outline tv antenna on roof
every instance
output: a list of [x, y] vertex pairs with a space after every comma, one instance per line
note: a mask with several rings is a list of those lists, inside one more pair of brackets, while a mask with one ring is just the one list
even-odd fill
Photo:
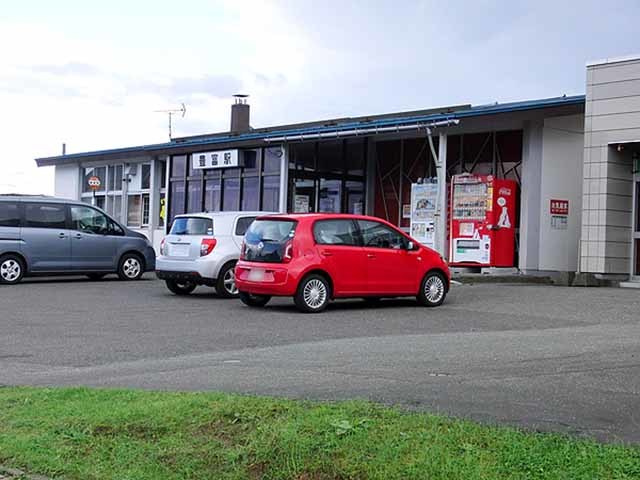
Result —
[[181, 117], [184, 118], [186, 111], [186, 107], [184, 103], [181, 103], [181, 108], [177, 109], [157, 110], [154, 112], [160, 113], [164, 113], [168, 114], [168, 120], [169, 140], [173, 139], [172, 138], [172, 116], [176, 114], [181, 113]]

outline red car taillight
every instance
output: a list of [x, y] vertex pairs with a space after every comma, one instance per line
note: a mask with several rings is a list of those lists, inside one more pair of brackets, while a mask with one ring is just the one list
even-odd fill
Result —
[[287, 241], [284, 247], [283, 260], [284, 263], [289, 262], [292, 260], [293, 256], [293, 240], [288, 240], [290, 241]]
[[163, 238], [160, 245], [160, 253], [161, 255], [165, 255], [165, 244], [166, 240], [167, 239]]
[[201, 242], [200, 252], [200, 256], [205, 256], [211, 253], [215, 246], [216, 246], [217, 240], [214, 238], [203, 238]]

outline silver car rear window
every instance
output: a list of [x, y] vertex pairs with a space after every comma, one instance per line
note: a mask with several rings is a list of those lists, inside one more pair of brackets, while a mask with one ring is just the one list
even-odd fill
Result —
[[170, 233], [172, 235], [207, 235], [211, 236], [214, 235], [214, 231], [213, 220], [211, 219], [200, 217], [179, 217], [174, 220]]

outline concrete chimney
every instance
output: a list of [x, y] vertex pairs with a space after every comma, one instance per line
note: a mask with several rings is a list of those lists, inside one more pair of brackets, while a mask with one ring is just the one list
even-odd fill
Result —
[[250, 131], [250, 107], [247, 101], [248, 95], [242, 94], [237, 94], [233, 96], [234, 98], [234, 103], [231, 107], [231, 122], [230, 131], [233, 133], [242, 133]]

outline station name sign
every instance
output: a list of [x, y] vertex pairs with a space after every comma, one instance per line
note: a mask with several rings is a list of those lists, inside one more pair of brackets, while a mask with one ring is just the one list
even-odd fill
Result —
[[201, 169], [231, 168], [240, 166], [239, 157], [239, 151], [236, 149], [232, 150], [226, 150], [207, 152], [196, 153], [192, 154], [192, 166], [194, 170]]

